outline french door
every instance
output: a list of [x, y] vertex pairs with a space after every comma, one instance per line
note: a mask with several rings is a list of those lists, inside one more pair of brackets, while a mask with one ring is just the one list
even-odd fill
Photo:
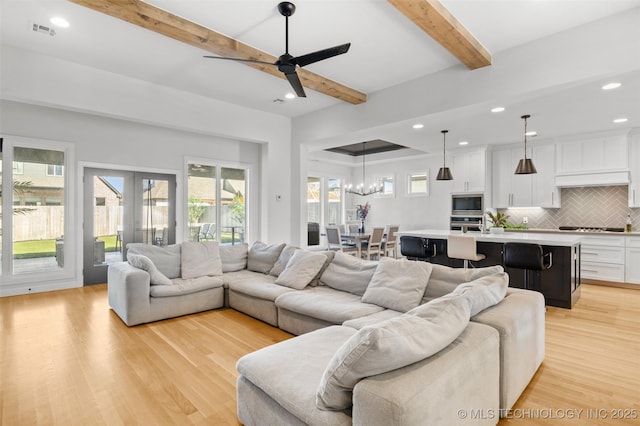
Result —
[[83, 273], [85, 285], [106, 283], [108, 264], [126, 260], [126, 245], [131, 242], [138, 242], [162, 246], [175, 243], [175, 175], [104, 169], [85, 168], [84, 173]]

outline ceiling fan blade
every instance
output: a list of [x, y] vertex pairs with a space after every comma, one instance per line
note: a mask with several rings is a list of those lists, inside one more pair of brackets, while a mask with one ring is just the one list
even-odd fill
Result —
[[342, 54], [346, 53], [350, 47], [350, 43], [345, 44], [321, 50], [297, 57], [295, 60], [298, 66], [303, 67], [310, 64]]
[[205, 55], [204, 58], [218, 59], [235, 61], [242, 62], [256, 63], [260, 64], [271, 65], [275, 65], [274, 63], [257, 60], [249, 59], [237, 58], [227, 57], [213, 56]]
[[291, 73], [285, 73], [285, 75], [291, 85], [296, 93], [297, 97], [306, 97], [303, 87], [299, 78], [296, 72]]

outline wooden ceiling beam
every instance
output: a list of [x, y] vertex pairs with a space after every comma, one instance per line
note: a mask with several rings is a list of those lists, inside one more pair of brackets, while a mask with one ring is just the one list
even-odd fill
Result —
[[475, 69], [491, 65], [491, 54], [438, 0], [387, 0], [391, 4], [469, 68]]
[[[220, 56], [275, 62], [278, 58], [246, 44], [139, 0], [68, 0], [72, 2], [122, 20]], [[304, 69], [298, 68], [297, 72], [303, 86], [324, 94], [352, 104], [366, 103], [367, 95], [356, 90]], [[285, 79], [284, 75], [274, 66], [244, 62], [241, 63], [280, 78]]]

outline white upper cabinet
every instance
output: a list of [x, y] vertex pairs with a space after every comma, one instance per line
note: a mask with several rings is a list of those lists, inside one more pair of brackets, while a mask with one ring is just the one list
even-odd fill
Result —
[[630, 175], [631, 182], [628, 188], [629, 198], [629, 207], [635, 208], [640, 207], [640, 133], [635, 133], [630, 135], [629, 144], [629, 161]]
[[452, 165], [451, 169], [453, 176], [453, 192], [485, 192], [486, 150], [479, 150], [477, 151], [469, 151], [457, 152], [453, 154]]
[[556, 167], [555, 145], [534, 145], [532, 157], [537, 170], [537, 174], [533, 175], [532, 188], [532, 205], [537, 207], [560, 208], [560, 192], [555, 183]]
[[493, 200], [492, 207], [497, 208], [520, 207], [559, 207], [560, 203], [558, 190], [555, 186], [555, 145], [541, 145], [532, 147], [527, 155], [532, 160], [537, 170], [537, 174], [525, 175], [516, 175], [515, 170], [519, 161], [524, 155], [524, 148], [517, 148], [494, 151], [492, 157], [492, 194]]
[[558, 162], [557, 174], [563, 174], [599, 172], [618, 170], [625, 170], [629, 168], [627, 139], [626, 135], [608, 135], [610, 136], [592, 137], [574, 141], [563, 142], [557, 144]]

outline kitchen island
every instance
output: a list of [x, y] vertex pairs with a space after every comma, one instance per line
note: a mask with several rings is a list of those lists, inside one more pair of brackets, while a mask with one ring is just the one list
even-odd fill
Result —
[[[492, 233], [467, 232], [475, 237], [477, 242], [477, 252], [486, 255], [485, 259], [472, 263], [478, 267], [503, 265], [502, 252], [503, 244], [507, 242], [516, 242], [536, 244], [540, 244], [545, 252], [552, 252], [553, 263], [552, 268], [538, 272], [530, 284], [530, 289], [541, 292], [545, 297], [546, 305], [566, 308], [570, 308], [580, 297], [580, 258], [581, 236], [572, 234], [518, 232]], [[461, 231], [455, 231], [432, 229], [397, 232], [398, 237], [407, 236], [414, 236], [429, 239], [429, 247], [434, 248], [436, 255], [430, 258], [430, 262], [455, 267], [462, 267], [464, 261], [457, 259], [451, 259], [447, 257], [447, 238], [449, 234], [461, 234]], [[509, 274], [511, 287], [524, 288], [524, 270], [512, 268], [504, 268]]]

